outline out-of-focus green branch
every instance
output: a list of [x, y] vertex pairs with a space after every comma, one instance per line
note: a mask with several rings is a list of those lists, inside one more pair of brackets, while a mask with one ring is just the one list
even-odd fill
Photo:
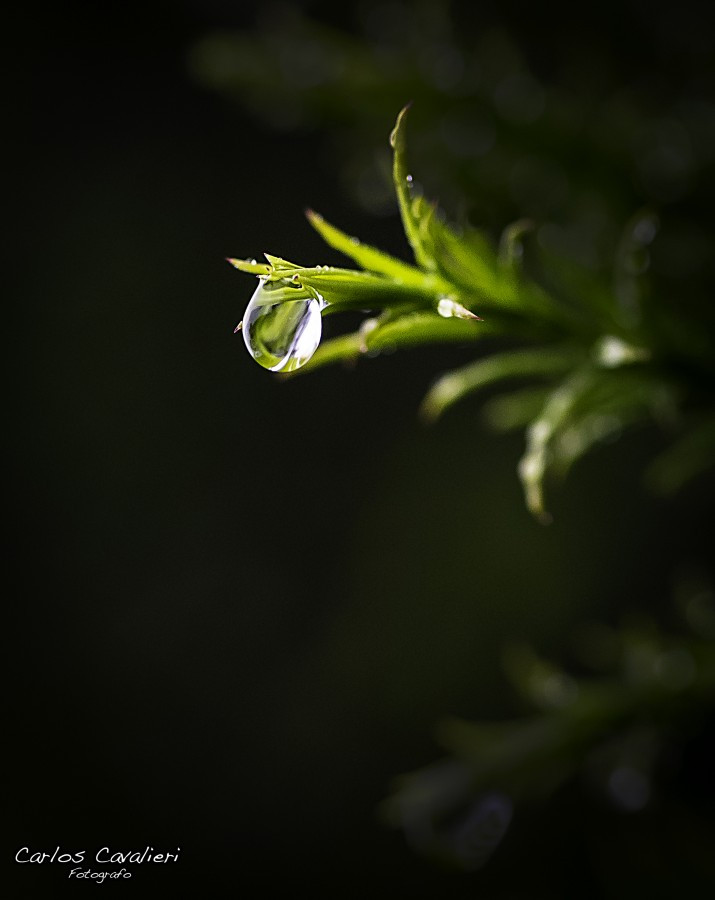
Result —
[[[514, 808], [545, 800], [568, 781], [580, 780], [620, 813], [636, 813], [657, 800], [660, 765], [680, 736], [706, 719], [715, 700], [715, 609], [711, 590], [689, 595], [684, 612], [690, 627], [682, 634], [661, 632], [651, 620], [641, 619], [613, 630], [594, 625], [582, 635], [579, 664], [592, 670], [592, 674], [578, 677], [537, 655], [528, 644], [509, 645], [504, 655], [505, 670], [519, 697], [532, 711], [523, 717], [497, 722], [471, 722], [453, 718], [443, 721], [437, 730], [437, 740], [449, 755], [441, 761], [395, 780], [393, 793], [383, 802], [381, 812], [386, 822], [403, 830], [415, 849], [459, 868], [478, 869], [495, 850], [508, 826]], [[480, 812], [490, 812], [491, 829]]]

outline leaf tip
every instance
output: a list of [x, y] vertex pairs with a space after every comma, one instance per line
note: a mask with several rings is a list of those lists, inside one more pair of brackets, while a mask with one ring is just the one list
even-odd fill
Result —
[[437, 421], [448, 407], [458, 400], [460, 395], [460, 379], [453, 373], [448, 373], [438, 378], [424, 398], [419, 411], [419, 418], [425, 424], [432, 424]]
[[418, 413], [418, 418], [422, 425], [427, 426], [431, 426], [435, 424], [439, 418], [442, 410], [439, 410], [434, 403], [423, 402], [419, 408]]
[[398, 140], [401, 136], [401, 131], [404, 119], [412, 104], [412, 100], [402, 108], [397, 117], [395, 125], [390, 134], [389, 140], [390, 145], [393, 149], [397, 149]]
[[326, 223], [324, 217], [310, 208], [306, 208], [305, 215], [309, 223], [319, 234], [323, 235], [323, 227]]

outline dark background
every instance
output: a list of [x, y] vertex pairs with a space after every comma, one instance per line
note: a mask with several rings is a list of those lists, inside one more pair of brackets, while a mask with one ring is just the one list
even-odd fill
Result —
[[[65, 867], [12, 865], [16, 849], [53, 850], [181, 848], [181, 863], [157, 870], [138, 867], [120, 890], [143, 896], [288, 896], [307, 889], [314, 897], [601, 897], [596, 875], [608, 853], [583, 839], [589, 822], [607, 836], [623, 826], [580, 798], [524, 815], [491, 865], [475, 876], [446, 873], [413, 855], [374, 813], [393, 777], [439, 757], [431, 732], [440, 716], [502, 717], [516, 708], [499, 665], [505, 640], [526, 637], [546, 653], [561, 653], [571, 628], [587, 619], [615, 620], [623, 610], [666, 610], [674, 571], [708, 556], [709, 497], [693, 487], [668, 503], [642, 493], [639, 471], [658, 437], [637, 434], [592, 455], [553, 497], [554, 525], [543, 529], [525, 511], [515, 473], [523, 438], [491, 436], [468, 403], [429, 430], [415, 416], [421, 397], [437, 373], [472, 356], [470, 348], [423, 349], [280, 383], [253, 363], [233, 332], [252, 290], [251, 280], [223, 263], [224, 256], [259, 256], [264, 250], [299, 260], [338, 262], [302, 219], [308, 205], [395, 254], [406, 254], [397, 215], [373, 217], [350, 202], [331, 163], [330, 126], [280, 133], [196, 83], [187, 69], [187, 52], [204, 33], [216, 27], [253, 27], [256, 4], [193, 3], [66, 8], [8, 24], [8, 108], [19, 114], [10, 142], [18, 157], [6, 173], [18, 202], [6, 224], [21, 243], [11, 261], [19, 283], [8, 304], [7, 348], [11, 465], [8, 691], [12, 708], [5, 742], [10, 745], [7, 896], [65, 896], [87, 887], [68, 883]], [[583, 32], [634, 72], [650, 51], [634, 31], [645, 16], [638, 4], [565, 17], [512, 4], [476, 4], [472, 23], [505, 22], [547, 76], [553, 48]], [[305, 3], [314, 15], [349, 27], [350, 10]]]

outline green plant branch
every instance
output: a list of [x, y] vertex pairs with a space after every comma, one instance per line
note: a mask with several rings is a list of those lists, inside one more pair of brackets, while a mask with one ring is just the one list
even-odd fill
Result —
[[[429, 422], [482, 388], [516, 380], [536, 380], [536, 386], [489, 401], [489, 418], [499, 427], [526, 427], [526, 450], [518, 467], [528, 508], [542, 521], [548, 521], [543, 489], [549, 473], [563, 473], [586, 452], [634, 424], [666, 418], [677, 423], [681, 409], [690, 409], [680, 446], [651, 469], [650, 482], [660, 490], [675, 489], [702, 470], [712, 458], [712, 393], [701, 387], [712, 382], [712, 360], [702, 349], [697, 324], [677, 318], [672, 310], [630, 302], [637, 292], [642, 266], [631, 261], [652, 238], [657, 223], [651, 210], [637, 214], [628, 224], [617, 248], [612, 284], [606, 286], [571, 262], [542, 253], [539, 259], [544, 286], [526, 273], [523, 242], [533, 223], [522, 219], [505, 228], [498, 247], [482, 232], [468, 225], [459, 232], [444, 221], [436, 206], [417, 193], [407, 168], [406, 108], [401, 111], [390, 137], [393, 154], [393, 182], [403, 226], [415, 263], [406, 263], [349, 235], [308, 209], [307, 219], [327, 244], [353, 260], [359, 270], [319, 265], [303, 266], [266, 253], [266, 261], [230, 259], [235, 268], [258, 277], [259, 285], [279, 282], [294, 290], [276, 291], [251, 301], [260, 316], [275, 316], [278, 302], [303, 302], [308, 317], [312, 298], [321, 301], [322, 316], [347, 311], [369, 311], [369, 316], [354, 333], [326, 340], [280, 370], [286, 373], [309, 372], [338, 362], [355, 363], [361, 356], [433, 343], [484, 343], [490, 355], [440, 377], [426, 395], [420, 413]], [[299, 311], [284, 318], [295, 331], [280, 341], [280, 328], [263, 330], [281, 345], [266, 355], [272, 362], [291, 352], [303, 331]], [[687, 421], [706, 422], [687, 434]], [[500, 337], [497, 348], [486, 339]]]

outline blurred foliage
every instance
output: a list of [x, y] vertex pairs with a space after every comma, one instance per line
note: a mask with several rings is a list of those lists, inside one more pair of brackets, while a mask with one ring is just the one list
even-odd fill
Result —
[[442, 722], [437, 738], [450, 755], [445, 760], [400, 779], [382, 809], [386, 821], [402, 828], [415, 848], [459, 868], [479, 868], [496, 849], [510, 823], [513, 807], [549, 798], [570, 781], [579, 781], [581, 787], [620, 813], [637, 813], [655, 804], [667, 804], [667, 777], [659, 788], [659, 779], [674, 748], [696, 734], [711, 711], [715, 697], [715, 596], [709, 584], [680, 583], [678, 593], [679, 633], [661, 630], [647, 617], [627, 620], [617, 629], [594, 623], [583, 625], [571, 639], [574, 663], [584, 674], [576, 676], [537, 655], [527, 644], [509, 646], [504, 655], [505, 668], [522, 703], [532, 710], [530, 715], [502, 722], [474, 723], [453, 719]]
[[[541, 224], [550, 219], [571, 222], [571, 228], [543, 231], [542, 241], [596, 268], [609, 265], [623, 220], [639, 205], [692, 203], [699, 211], [698, 221], [672, 223], [662, 261], [666, 268], [709, 265], [706, 233], [713, 183], [709, 168], [715, 157], [715, 110], [711, 93], [713, 85], [712, 35], [688, 4], [638, 11], [632, 25], [639, 30], [639, 42], [627, 35], [627, 66], [616, 40], [635, 10], [621, 3], [613, 21], [603, 9], [609, 43], [599, 51], [589, 41], [587, 11], [568, 41], [560, 39], [557, 16], [523, 14], [524, 31], [542, 26], [524, 46], [484, 9], [469, 3], [368, 1], [347, 6], [352, 13], [342, 27], [307, 17], [296, 5], [267, 4], [257, 29], [208, 35], [194, 48], [191, 63], [200, 80], [236, 100], [278, 129], [312, 129], [329, 123], [336, 142], [336, 164], [354, 201], [372, 212], [391, 213], [394, 208], [389, 180], [390, 160], [382, 141], [386, 124], [407, 101], [414, 101], [418, 127], [411, 146], [416, 167], [429, 181], [429, 193], [438, 196], [451, 214], [487, 223], [528, 215]], [[547, 60], [533, 59], [535, 46]]]

